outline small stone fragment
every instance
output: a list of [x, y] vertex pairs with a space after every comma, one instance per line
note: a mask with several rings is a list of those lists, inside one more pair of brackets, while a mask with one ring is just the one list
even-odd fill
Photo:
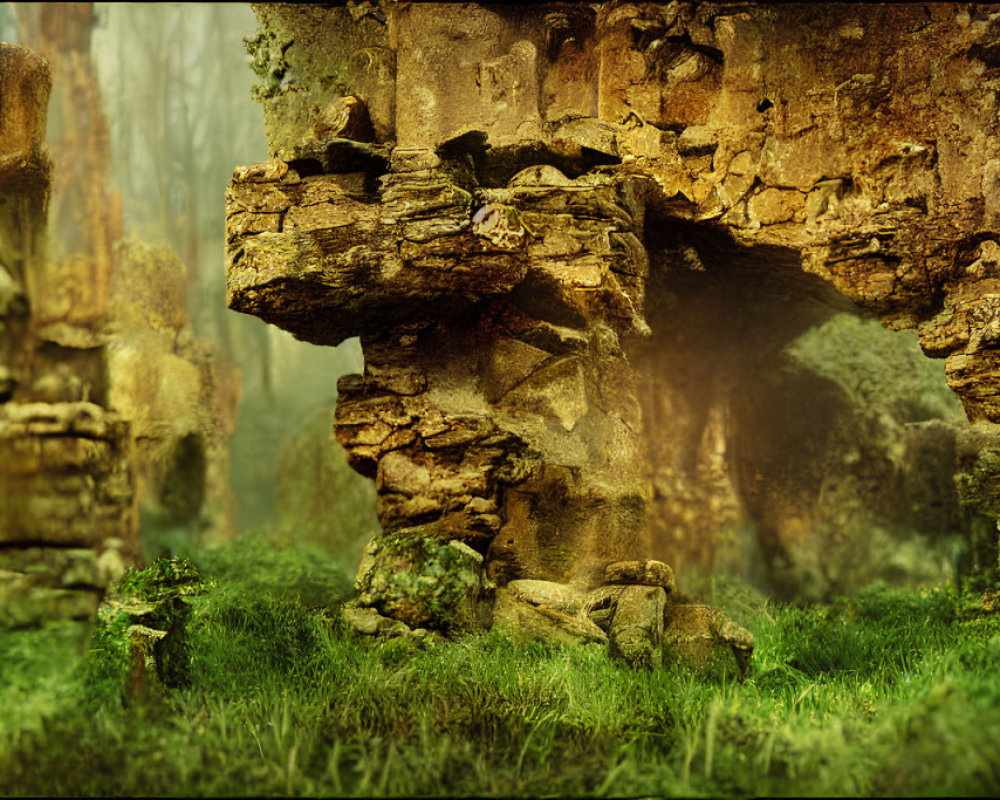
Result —
[[585, 599], [583, 594], [566, 584], [550, 581], [530, 579], [518, 579], [507, 584], [506, 589], [519, 599], [536, 606], [543, 606], [572, 615], [579, 613], [584, 606]]
[[500, 204], [487, 204], [478, 209], [472, 217], [472, 231], [478, 236], [483, 237], [499, 247], [506, 249], [518, 248], [524, 240], [527, 233], [526, 227], [520, 214], [514, 207]]
[[721, 611], [699, 604], [675, 604], [667, 609], [665, 621], [664, 642], [665, 648], [692, 666], [704, 668], [721, 659], [726, 659], [731, 652], [741, 672], [745, 673], [755, 644], [753, 634], [725, 617]]
[[717, 630], [717, 635], [721, 641], [727, 644], [731, 647], [741, 673], [745, 674], [755, 646], [755, 638], [752, 633], [728, 619], [723, 619]]
[[672, 593], [675, 587], [675, 580], [671, 567], [663, 562], [655, 560], [646, 560], [642, 561], [626, 561], [614, 562], [607, 565], [604, 572], [604, 583], [613, 585], [620, 584], [628, 585], [657, 586], [662, 588], [668, 593]]
[[314, 121], [312, 131], [313, 137], [319, 140], [331, 136], [361, 142], [371, 142], [374, 138], [374, 132], [366, 103], [356, 96], [345, 96], [335, 100], [322, 110], [318, 118]]
[[391, 151], [390, 164], [393, 173], [406, 173], [433, 169], [441, 166], [441, 158], [431, 150], [425, 149], [396, 147]]
[[516, 174], [508, 183], [509, 187], [526, 186], [561, 186], [572, 185], [572, 181], [558, 169], [553, 166], [544, 164], [529, 167]]
[[288, 164], [279, 160], [273, 160], [264, 163], [235, 167], [232, 179], [234, 183], [261, 183], [279, 180], [287, 175], [289, 170]]
[[346, 606], [343, 611], [343, 618], [350, 628], [361, 635], [391, 637], [415, 633], [404, 622], [380, 615], [374, 608], [362, 608], [354, 606]]
[[621, 592], [611, 624], [609, 637], [611, 655], [623, 659], [633, 666], [650, 669], [662, 665], [662, 644], [666, 593], [662, 587], [628, 586]]

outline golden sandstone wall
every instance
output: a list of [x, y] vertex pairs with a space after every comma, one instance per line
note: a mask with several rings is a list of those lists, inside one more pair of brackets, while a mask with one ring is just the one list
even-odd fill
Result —
[[366, 372], [341, 380], [335, 431], [356, 469], [376, 481], [379, 517], [387, 534], [462, 541], [483, 557], [486, 578], [500, 586], [524, 578], [598, 587], [615, 561], [650, 558], [711, 566], [711, 527], [744, 514], [761, 527], [764, 544], [778, 550], [806, 527], [816, 488], [792, 469], [775, 436], [794, 449], [794, 414], [822, 423], [822, 394], [806, 382], [786, 384], [782, 414], [762, 387], [778, 372], [777, 354], [795, 337], [840, 310], [869, 314], [895, 329], [915, 329], [926, 355], [945, 359], [948, 381], [977, 427], [950, 436], [940, 452], [960, 455], [959, 497], [967, 508], [997, 517], [997, 396], [1000, 289], [1000, 142], [996, 125], [1000, 67], [1000, 6], [957, 4], [550, 3], [351, 3], [341, 6], [260, 5], [261, 32], [251, 45], [273, 162], [237, 169], [227, 194], [229, 304], [322, 345], [361, 335]]

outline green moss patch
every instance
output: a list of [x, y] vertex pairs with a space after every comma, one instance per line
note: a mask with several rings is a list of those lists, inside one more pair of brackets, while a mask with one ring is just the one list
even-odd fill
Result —
[[[113, 693], [95, 694], [91, 673], [73, 668], [68, 627], [0, 634], [0, 786], [12, 795], [343, 796], [831, 796], [996, 795], [1000, 789], [1000, 754], [992, 744], [1000, 733], [1000, 615], [985, 612], [979, 598], [946, 588], [911, 590], [870, 589], [828, 605], [776, 606], [730, 582], [722, 599], [725, 612], [755, 633], [757, 644], [746, 679], [701, 673], [678, 664], [645, 672], [609, 659], [602, 649], [514, 643], [500, 632], [417, 643], [407, 636], [380, 642], [351, 637], [338, 618], [346, 578], [333, 557], [309, 548], [269, 546], [257, 538], [192, 558], [203, 576], [204, 591], [187, 597], [188, 683], [163, 689], [167, 702], [135, 699], [126, 708]], [[97, 630], [89, 659], [122, 665], [121, 633], [128, 619], [117, 614]], [[406, 544], [434, 558], [435, 543]]]
[[375, 607], [380, 613], [399, 619], [414, 628], [427, 627], [442, 630], [467, 630], [476, 626], [476, 605], [482, 589], [481, 555], [462, 543], [454, 540], [445, 540], [430, 527], [404, 529], [379, 537], [370, 545], [358, 583], [360, 605]]

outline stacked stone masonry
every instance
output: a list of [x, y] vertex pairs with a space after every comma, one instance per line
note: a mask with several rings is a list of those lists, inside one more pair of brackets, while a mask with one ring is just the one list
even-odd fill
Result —
[[[593, 590], [609, 562], [657, 557], [676, 565], [680, 552], [659, 529], [667, 524], [692, 531], [756, 501], [751, 478], [738, 487], [725, 467], [727, 405], [741, 384], [721, 385], [718, 368], [699, 362], [696, 335], [709, 331], [733, 357], [732, 375], [747, 371], [836, 308], [852, 307], [896, 329], [916, 329], [926, 354], [945, 360], [949, 382], [980, 429], [964, 461], [977, 464], [962, 500], [996, 517], [996, 474], [974, 455], [996, 446], [1000, 270], [1000, 142], [996, 123], [1000, 82], [1000, 6], [959, 4], [581, 3], [519, 4], [350, 2], [342, 6], [260, 5], [261, 34], [252, 42], [273, 162], [237, 170], [227, 194], [229, 304], [321, 345], [361, 336], [366, 372], [340, 380], [335, 432], [355, 468], [375, 481], [384, 531], [420, 529], [466, 543], [484, 556], [487, 578], [500, 587], [521, 579], [555, 581]], [[370, 122], [363, 137], [349, 121], [360, 106]], [[337, 108], [346, 121], [338, 131], [325, 123]], [[788, 296], [810, 301], [791, 310]]]

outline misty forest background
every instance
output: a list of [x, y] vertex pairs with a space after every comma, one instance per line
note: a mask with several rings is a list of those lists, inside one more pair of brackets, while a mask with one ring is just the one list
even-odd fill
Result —
[[[99, 92], [110, 129], [111, 190], [121, 195], [125, 234], [150, 245], [166, 246], [179, 256], [187, 272], [187, 311], [198, 339], [211, 344], [218, 359], [237, 365], [242, 383], [236, 428], [230, 444], [235, 531], [280, 530], [285, 537], [321, 542], [331, 550], [356, 554], [376, 527], [373, 487], [347, 467], [345, 456], [331, 436], [337, 377], [363, 368], [359, 341], [353, 339], [336, 348], [321, 348], [296, 341], [289, 333], [226, 309], [224, 259], [224, 191], [235, 165], [257, 163], [268, 158], [261, 108], [250, 96], [254, 79], [242, 38], [255, 35], [256, 21], [248, 4], [98, 4], [95, 9], [91, 51], [99, 79]], [[177, 549], [199, 532], [183, 528], [167, 529], [146, 517], [142, 524], [143, 552], [147, 558]], [[0, 40], [18, 43], [20, 34], [13, 3], [0, 4]], [[60, 230], [51, 228], [48, 247], [58, 257]], [[49, 139], [59, 122], [50, 111]]]

